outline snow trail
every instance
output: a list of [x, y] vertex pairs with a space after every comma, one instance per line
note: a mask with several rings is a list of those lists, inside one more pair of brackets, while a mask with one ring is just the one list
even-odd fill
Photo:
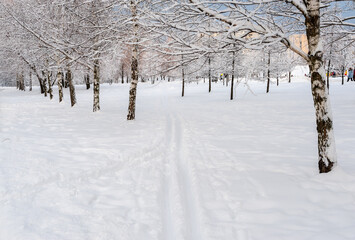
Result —
[[[190, 157], [186, 143], [184, 120], [180, 117], [179, 113], [171, 113], [166, 106], [166, 108], [168, 114], [166, 119], [167, 145], [168, 147], [164, 157], [166, 158], [165, 167], [165, 172], [162, 190], [164, 195], [163, 204], [163, 239], [172, 240], [184, 239], [189, 240], [202, 240], [201, 231], [201, 224], [199, 210], [200, 207], [196, 197], [197, 193], [195, 188], [196, 184], [191, 167], [193, 167], [188, 162], [193, 160]], [[166, 100], [164, 105], [169, 106]]]
[[180, 188], [185, 215], [185, 221], [187, 233], [186, 234], [186, 239], [193, 240], [201, 240], [201, 225], [199, 211], [200, 206], [197, 200], [197, 192], [195, 188], [196, 184], [195, 179], [196, 179], [192, 174], [192, 165], [188, 162], [193, 161], [188, 154], [187, 149], [184, 145], [186, 140], [184, 136], [185, 130], [182, 124], [183, 122], [181, 117], [175, 116], [176, 141], [176, 161], [178, 173], [177, 175]]
[[174, 162], [173, 152], [174, 142], [174, 135], [175, 133], [173, 127], [175, 126], [173, 122], [173, 117], [169, 116], [166, 122], [166, 139], [168, 148], [163, 156], [165, 159], [164, 165], [165, 165], [164, 169], [162, 182], [163, 184], [162, 188], [163, 200], [163, 219], [162, 217], [163, 225], [163, 234], [162, 239], [176, 240], [182, 237], [179, 232], [179, 224], [182, 224], [177, 221], [177, 217], [181, 212], [181, 206], [179, 205], [178, 192], [176, 180], [176, 170]]

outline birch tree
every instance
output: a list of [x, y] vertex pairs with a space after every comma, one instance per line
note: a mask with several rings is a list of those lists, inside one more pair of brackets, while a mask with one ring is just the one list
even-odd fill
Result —
[[[234, 0], [226, 1], [218, 0], [206, 2], [201, 0], [189, 0], [187, 1], [173, 1], [175, 5], [179, 5], [185, 12], [189, 12], [195, 16], [193, 20], [197, 21], [198, 16], [202, 18], [205, 17], [218, 21], [224, 25], [223, 30], [219, 35], [225, 34], [226, 40], [228, 36], [236, 42], [241, 43], [247, 48], [255, 49], [274, 44], [282, 44], [303, 58], [309, 66], [311, 75], [311, 88], [315, 110], [316, 122], [316, 127], [318, 135], [318, 167], [320, 173], [325, 173], [331, 171], [337, 162], [334, 134], [333, 131], [333, 121], [327, 88], [325, 81], [326, 76], [323, 57], [324, 53], [321, 36], [321, 27], [331, 24], [325, 20], [321, 26], [322, 20], [326, 18], [326, 10], [330, 5], [330, 1], [311, 0], [299, 1], [294, 0], [274, 1], [265, 0], [261, 1], [254, 0], [240, 1]], [[290, 41], [289, 36], [295, 33], [305, 33], [307, 37], [309, 53], [305, 53]], [[348, 27], [353, 27], [353, 24], [347, 23]], [[202, 30], [195, 27], [195, 31]], [[342, 24], [340, 20], [338, 24]]]

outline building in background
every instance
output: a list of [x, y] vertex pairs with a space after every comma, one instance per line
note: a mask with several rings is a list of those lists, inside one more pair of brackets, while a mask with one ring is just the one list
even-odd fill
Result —
[[296, 34], [291, 36], [290, 37], [290, 41], [295, 45], [301, 49], [302, 49], [303, 52], [308, 53], [308, 43], [307, 38], [305, 34]]

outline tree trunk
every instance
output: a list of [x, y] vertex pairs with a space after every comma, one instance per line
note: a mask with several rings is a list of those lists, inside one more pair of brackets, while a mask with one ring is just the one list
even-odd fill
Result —
[[277, 73], [277, 86], [279, 86], [279, 75]]
[[29, 91], [32, 91], [32, 73], [30, 70], [29, 77]]
[[58, 94], [59, 92], [59, 102], [62, 102], [63, 98], [63, 89], [62, 82], [63, 76], [62, 72], [58, 71], [57, 76]]
[[325, 173], [331, 171], [336, 164], [336, 152], [334, 135], [333, 130], [333, 124], [331, 110], [325, 78], [325, 68], [323, 62], [323, 51], [320, 39], [320, 5], [319, 0], [310, 0], [310, 2], [307, 6], [307, 11], [308, 15], [305, 20], [306, 26], [306, 30], [309, 48], [309, 65], [311, 76], [311, 86], [315, 110], [318, 139], [318, 165], [320, 173]]
[[85, 81], [87, 91], [89, 88], [90, 90], [90, 75], [91, 74], [87, 73], [85, 75]]
[[54, 86], [56, 82], [56, 78], [54, 77], [54, 73], [52, 70], [51, 75], [51, 79], [53, 79], [53, 80], [51, 83], [52, 88]]
[[17, 73], [16, 76], [16, 89], [20, 89], [20, 82], [19, 73]]
[[132, 77], [131, 78], [131, 84], [129, 94], [129, 104], [128, 111], [127, 120], [134, 120], [135, 118], [135, 112], [136, 96], [138, 80], [138, 61], [137, 57], [138, 53], [138, 47], [136, 44], [133, 49], [132, 57], [131, 70]]
[[342, 72], [341, 70], [342, 76], [342, 85], [344, 85], [344, 76], [345, 68], [346, 67], [342, 66]]
[[24, 91], [25, 91], [25, 88], [24, 75], [25, 74], [21, 73], [18, 75], [19, 86], [19, 90]]
[[42, 77], [37, 73], [36, 74], [36, 75], [40, 85], [41, 94], [44, 94], [45, 92], [45, 87], [44, 86]]
[[328, 94], [329, 92], [329, 84], [330, 70], [330, 65], [331, 61], [330, 58], [328, 62], [327, 77], [327, 84]]
[[230, 100], [233, 100], [234, 95], [233, 97], [234, 90], [233, 87], [234, 89], [234, 84], [235, 68], [235, 53], [233, 50], [232, 63], [232, 70], [231, 85]]
[[100, 109], [99, 97], [100, 89], [100, 63], [98, 59], [97, 58], [94, 62], [94, 76], [93, 93], [94, 97], [93, 106], [93, 112], [99, 111]]
[[124, 64], [121, 64], [121, 83], [124, 84]]
[[212, 58], [208, 57], [208, 64], [209, 68], [208, 72], [209, 76], [209, 92], [211, 92], [211, 84], [212, 80], [211, 77], [211, 59]]
[[133, 46], [132, 52], [131, 73], [131, 83], [129, 93], [129, 102], [127, 120], [134, 120], [135, 118], [135, 114], [136, 96], [138, 80], [138, 32], [137, 11], [137, 5], [136, 1], [132, 0], [131, 1], [131, 10], [134, 26], [133, 24], [134, 40], [135, 44]]
[[48, 91], [50, 98], [51, 101], [53, 98], [53, 93], [51, 81], [51, 76], [52, 74], [48, 71], [47, 70], [47, 75], [48, 87]]
[[21, 75], [19, 72], [17, 75], [17, 80], [18, 90], [22, 91], [21, 90]]
[[290, 70], [288, 76], [289, 74], [289, 83], [291, 83], [291, 72]]
[[63, 85], [64, 88], [68, 88], [68, 81], [69, 75], [68, 77], [68, 72], [66, 72], [65, 75]]
[[72, 107], [76, 104], [76, 100], [75, 87], [73, 83], [73, 79], [71, 70], [69, 69], [71, 68], [68, 68], [66, 76], [66, 82], [69, 86], [70, 93], [71, 107]]
[[182, 69], [182, 97], [184, 97], [185, 82], [185, 78], [184, 67]]
[[270, 85], [270, 71], [271, 57], [271, 53], [269, 50], [268, 55], [268, 62], [267, 77], [267, 88], [266, 93], [270, 92], [269, 91]]
[[43, 92], [45, 97], [47, 97], [47, 79], [46, 75], [44, 71], [42, 71], [43, 79], [42, 77], [43, 81], [43, 91], [45, 92]]

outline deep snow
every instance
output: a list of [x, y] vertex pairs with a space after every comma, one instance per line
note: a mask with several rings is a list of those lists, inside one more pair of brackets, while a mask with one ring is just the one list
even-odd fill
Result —
[[213, 84], [212, 93], [207, 93], [208, 86], [202, 82], [187, 84], [184, 98], [180, 97], [181, 87], [179, 82], [164, 82], [153, 85], [139, 82], [138, 91], [136, 121], [126, 121], [129, 85], [101, 85], [101, 112], [92, 113], [92, 91], [85, 90], [83, 86], [76, 86], [78, 105], [72, 108], [66, 91], [64, 103], [58, 104], [56, 95], [52, 101], [40, 95], [38, 88], [31, 92], [20, 92], [12, 88], [0, 88], [0, 239], [9, 240], [118, 240], [147, 240], [151, 239], [168, 240], [307, 240], [336, 240], [355, 239], [355, 110], [355, 84], [351, 82], [341, 86], [339, 80], [331, 79], [330, 97], [332, 104], [339, 166], [332, 173], [319, 175], [317, 168], [317, 137], [315, 127], [315, 117], [310, 90], [310, 83], [305, 80], [291, 83], [281, 82], [280, 86], [272, 85], [270, 94], [265, 93], [266, 83], [250, 82], [251, 93], [245, 85], [239, 83], [235, 101], [229, 101], [229, 89], [219, 84]]

